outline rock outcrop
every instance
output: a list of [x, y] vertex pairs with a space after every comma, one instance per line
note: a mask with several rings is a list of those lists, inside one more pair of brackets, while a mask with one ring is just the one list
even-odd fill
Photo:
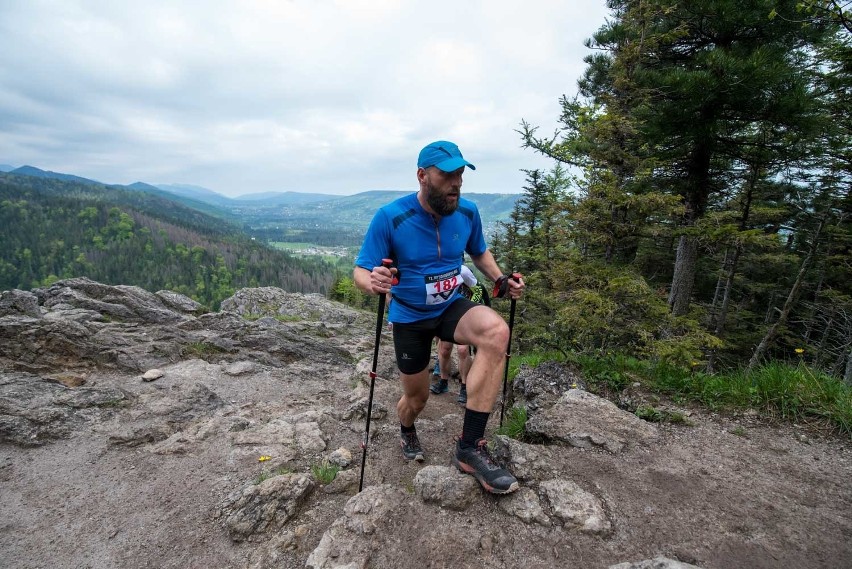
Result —
[[[427, 451], [427, 463], [406, 462], [401, 456], [395, 408], [400, 395], [390, 333], [382, 334], [378, 361], [372, 362], [376, 314], [352, 309], [317, 295], [299, 295], [272, 288], [242, 289], [211, 313], [183, 295], [71, 279], [34, 291], [4, 291], [0, 299], [0, 501], [8, 511], [0, 531], [0, 566], [127, 566], [344, 569], [374, 567], [609, 567], [613, 569], [676, 569], [746, 565], [767, 550], [779, 565], [794, 566], [803, 558], [825, 569], [851, 549], [842, 538], [850, 531], [848, 491], [824, 472], [849, 470], [840, 451], [796, 461], [809, 467], [808, 476], [789, 475], [794, 465], [752, 461], [764, 446], [713, 428], [655, 426], [589, 392], [577, 370], [552, 362], [522, 369], [513, 386], [515, 403], [528, 408], [523, 441], [493, 434], [495, 418], [488, 425], [494, 459], [514, 472], [522, 486], [515, 494], [497, 497], [485, 493], [474, 479], [447, 465], [465, 414], [453, 394], [431, 397], [416, 426]], [[368, 448], [362, 453], [370, 370], [377, 369]], [[778, 511], [791, 502], [805, 538], [798, 539], [790, 516]], [[774, 457], [793, 455], [802, 444], [774, 445]], [[725, 437], [725, 445], [708, 458], [706, 443]], [[768, 527], [792, 528], [784, 536], [767, 538]], [[762, 476], [758, 506], [747, 504]], [[818, 489], [802, 489], [803, 480], [819, 480]], [[795, 540], [796, 554], [778, 545]]]
[[658, 428], [620, 409], [615, 404], [580, 389], [570, 389], [551, 406], [545, 409], [540, 409], [531, 415], [526, 425], [527, 432], [532, 436], [581, 448], [601, 448], [613, 453], [620, 453], [630, 444], [648, 444], [658, 437]]
[[[4, 291], [0, 297], [0, 363], [5, 368], [36, 373], [53, 371], [57, 369], [107, 367], [142, 372], [190, 357], [225, 362], [249, 359], [267, 365], [281, 365], [301, 360], [324, 364], [347, 363], [353, 358], [349, 350], [327, 340], [341, 328], [367, 318], [364, 314], [318, 297], [310, 299], [275, 289], [260, 289], [264, 294], [241, 291], [223, 303], [235, 310], [203, 315], [200, 305], [188, 297], [169, 291], [150, 293], [138, 287], [104, 285], [85, 278], [61, 280], [48, 287], [32, 291]], [[323, 320], [308, 320], [304, 302], [313, 304]], [[270, 317], [255, 319], [247, 310], [260, 310], [262, 305]], [[275, 319], [271, 315], [284, 315], [292, 318]], [[300, 308], [293, 297], [302, 299]]]
[[255, 534], [279, 529], [297, 514], [302, 504], [316, 485], [309, 476], [294, 474], [282, 474], [267, 479], [257, 484], [251, 484], [239, 490], [227, 498], [222, 508], [224, 523], [231, 538], [238, 542], [254, 538]]
[[11, 372], [0, 370], [0, 442], [8, 442], [26, 446], [38, 446], [59, 438], [64, 438], [96, 411], [110, 410], [126, 403], [128, 398], [125, 392], [117, 388], [68, 387], [54, 380], [23, 372]]

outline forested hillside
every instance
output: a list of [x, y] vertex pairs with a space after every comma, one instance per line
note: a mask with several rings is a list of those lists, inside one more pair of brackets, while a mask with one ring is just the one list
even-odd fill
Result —
[[852, 34], [849, 14], [835, 2], [727, 2], [713, 0], [692, 3], [612, 1], [613, 16], [588, 43], [594, 49], [576, 94], [563, 97], [559, 129], [554, 137], [541, 137], [535, 125], [522, 124], [525, 145], [584, 173], [575, 182], [560, 167], [549, 173], [530, 171], [526, 191], [496, 246], [503, 263], [526, 273], [531, 289], [521, 328], [521, 343], [559, 350], [602, 355], [622, 353], [710, 372], [742, 366], [752, 369], [767, 361], [805, 362], [852, 383]]
[[0, 290], [15, 288], [28, 289], [48, 284], [60, 278], [86, 276], [103, 283], [137, 285], [152, 291], [167, 289], [184, 293], [212, 308], [238, 288], [248, 286], [276, 286], [295, 292], [326, 292], [333, 278], [333, 268], [319, 260], [298, 259], [255, 242], [228, 223], [157, 195], [96, 184], [7, 174], [0, 174]]

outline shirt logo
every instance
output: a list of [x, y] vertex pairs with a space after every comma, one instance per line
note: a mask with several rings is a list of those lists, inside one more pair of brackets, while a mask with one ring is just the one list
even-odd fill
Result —
[[443, 292], [433, 293], [432, 292], [431, 297], [433, 301], [439, 298], [445, 301], [449, 299], [454, 293], [455, 289]]

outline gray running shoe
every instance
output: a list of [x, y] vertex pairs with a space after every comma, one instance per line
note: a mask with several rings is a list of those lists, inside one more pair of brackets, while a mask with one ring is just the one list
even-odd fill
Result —
[[457, 399], [458, 403], [465, 405], [467, 401], [467, 395], [466, 386], [462, 383]]
[[430, 387], [430, 391], [435, 394], [440, 394], [449, 392], [448, 380], [441, 379], [432, 383]]
[[519, 483], [512, 473], [496, 464], [488, 451], [486, 439], [482, 438], [476, 441], [475, 448], [462, 448], [460, 439], [456, 443], [456, 450], [451, 462], [462, 472], [473, 475], [485, 490], [494, 494], [506, 494], [514, 492], [520, 488]]
[[400, 443], [404, 457], [409, 460], [415, 460], [419, 462], [424, 461], [425, 456], [416, 432], [409, 433], [401, 433]]

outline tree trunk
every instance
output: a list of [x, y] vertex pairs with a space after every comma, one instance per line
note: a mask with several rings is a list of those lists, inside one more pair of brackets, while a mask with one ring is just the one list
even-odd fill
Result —
[[761, 360], [765, 352], [775, 339], [781, 327], [785, 326], [790, 313], [796, 301], [804, 279], [804, 277], [817, 248], [821, 232], [825, 223], [825, 218], [822, 218], [815, 232], [809, 251], [803, 260], [797, 276], [785, 302], [778, 319], [770, 326], [765, 335], [755, 350], [749, 362], [748, 367], [749, 370], [753, 369]]
[[846, 384], [852, 386], [852, 349], [851, 347], [847, 356], [846, 365], [844, 376], [844, 380]]
[[697, 240], [693, 237], [682, 235], [679, 240], [674, 271], [670, 293], [668, 299], [668, 305], [672, 313], [676, 316], [681, 316], [687, 313], [690, 303], [695, 274], [698, 251]]
[[[823, 286], [825, 274], [824, 270], [820, 272], [820, 277], [815, 288], [813, 299], [813, 304], [814, 308], [810, 311], [810, 316], [807, 322], [804, 337], [804, 343], [806, 344], [810, 343], [810, 339], [814, 329], [814, 322], [817, 311], [817, 308], [819, 304], [819, 297]], [[826, 258], [830, 255], [830, 251], [826, 251]]]
[[724, 334], [728, 309], [730, 305], [731, 294], [733, 287], [733, 283], [741, 252], [741, 247], [737, 246], [735, 249], [733, 258], [731, 260], [726, 278], [722, 302], [717, 319], [716, 326], [714, 330], [714, 334], [719, 337]]
[[766, 312], [764, 318], [764, 324], [769, 325], [772, 321], [772, 317], [774, 305], [774, 298], [776, 294], [775, 291], [771, 291], [768, 303]]
[[724, 254], [723, 263], [718, 276], [713, 298], [711, 304], [711, 314], [709, 324], [710, 330], [716, 326], [716, 320], [718, 312], [717, 307], [721, 293], [722, 292], [727, 273], [729, 254], [729, 248], [726, 248]]
[[[713, 330], [715, 336], [722, 338], [725, 332], [727, 313], [729, 308], [734, 279], [740, 256], [742, 250], [740, 246], [736, 246], [733, 255], [726, 269], [725, 281], [723, 289], [723, 298], [718, 313], [715, 318], [715, 326]], [[714, 372], [716, 351], [712, 350], [709, 355], [707, 367], [709, 374]]]

